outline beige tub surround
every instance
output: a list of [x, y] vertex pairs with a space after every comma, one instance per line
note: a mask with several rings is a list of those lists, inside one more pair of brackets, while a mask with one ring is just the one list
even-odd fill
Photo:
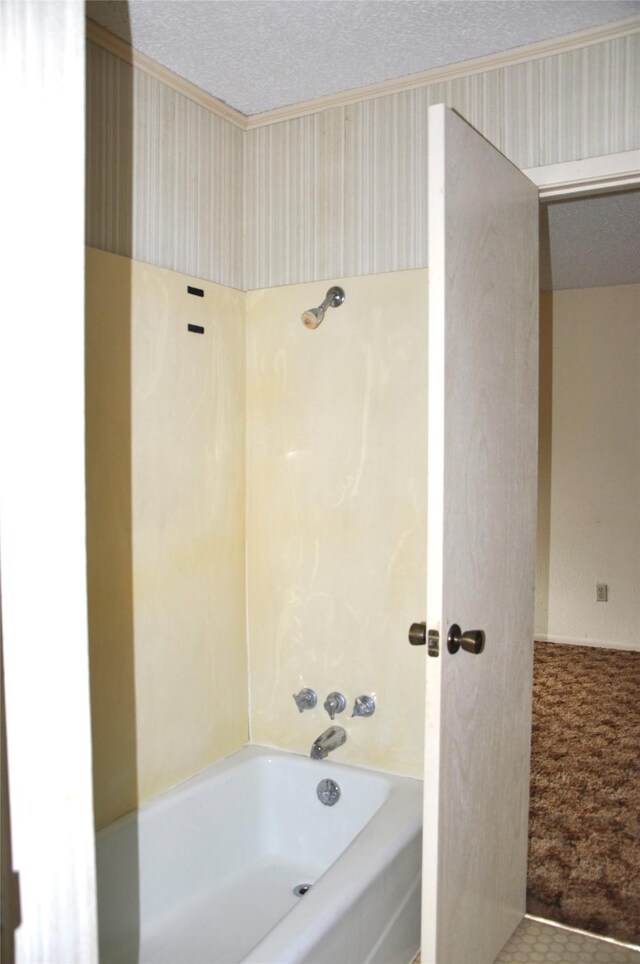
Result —
[[[89, 541], [94, 762], [97, 822], [100, 826], [246, 743], [248, 732], [245, 608], [244, 450], [244, 293], [114, 255], [87, 249], [87, 360], [89, 464]], [[203, 291], [204, 297], [187, 294], [188, 284]], [[204, 328], [203, 334], [188, 331], [189, 324]]]
[[[343, 287], [347, 298], [338, 311], [329, 310], [321, 327], [312, 331], [301, 325], [301, 312], [324, 299], [328, 284], [320, 282], [247, 293], [247, 510], [251, 729], [253, 741], [309, 754], [312, 743], [331, 723], [322, 702], [335, 689], [346, 695], [347, 709], [334, 720], [347, 731], [347, 741], [331, 756], [336, 760], [418, 776], [422, 771], [422, 728], [424, 697], [424, 651], [408, 646], [406, 629], [423, 612], [426, 563], [427, 271], [417, 270], [331, 281]], [[316, 708], [300, 714], [291, 695], [307, 685], [319, 694]], [[376, 713], [368, 718], [351, 718], [354, 700], [364, 693], [376, 698]]]

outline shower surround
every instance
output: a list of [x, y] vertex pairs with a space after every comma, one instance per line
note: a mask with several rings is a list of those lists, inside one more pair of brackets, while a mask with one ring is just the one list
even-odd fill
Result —
[[[253, 741], [307, 753], [312, 742], [329, 723], [321, 702], [335, 689], [345, 694], [348, 710], [335, 719], [347, 730], [347, 743], [333, 754], [336, 760], [417, 776], [423, 774], [424, 652], [407, 644], [407, 626], [424, 610], [426, 586], [427, 390], [426, 382], [428, 281], [426, 269], [334, 280], [346, 291], [340, 310], [330, 309], [317, 331], [300, 325], [300, 311], [324, 300], [328, 285], [323, 281], [247, 293], [247, 515], [251, 733]], [[290, 695], [306, 685], [318, 692], [318, 707], [299, 715]], [[370, 718], [349, 718], [355, 698], [364, 692], [376, 697], [376, 713]]]
[[[421, 777], [425, 653], [407, 644], [407, 627], [424, 609], [426, 577], [427, 272], [420, 270], [340, 280], [347, 298], [314, 332], [300, 324], [300, 313], [326, 296], [326, 282], [246, 293], [87, 248], [87, 369], [89, 588], [96, 818], [101, 827], [250, 741], [305, 753], [330, 721], [322, 705], [330, 691], [344, 692], [348, 708], [336, 721], [347, 731], [347, 742], [334, 753], [336, 761]], [[318, 707], [299, 715], [291, 695], [307, 684], [319, 693]], [[371, 718], [350, 718], [355, 698], [364, 693], [375, 696], [377, 710]], [[204, 298], [188, 295], [188, 286], [202, 289]], [[203, 335], [188, 332], [189, 323], [205, 328]]]
[[[95, 814], [101, 827], [243, 745], [248, 735], [245, 581], [245, 362], [244, 293], [101, 251], [87, 249], [86, 369], [88, 577]], [[203, 291], [203, 297], [188, 294], [189, 285]], [[203, 334], [189, 332], [188, 323], [205, 329]]]

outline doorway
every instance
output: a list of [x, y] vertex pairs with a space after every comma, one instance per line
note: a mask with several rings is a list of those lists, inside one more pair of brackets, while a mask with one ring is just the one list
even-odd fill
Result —
[[632, 800], [638, 781], [636, 754], [625, 754], [626, 738], [640, 740], [640, 722], [635, 711], [640, 683], [640, 603], [636, 589], [640, 581], [640, 451], [640, 192], [636, 191], [544, 204], [541, 213], [541, 323], [539, 513], [535, 630], [537, 642], [534, 694], [528, 910], [567, 924], [628, 941], [640, 941], [640, 923], [637, 918], [640, 871], [634, 847], [624, 847], [638, 803]]

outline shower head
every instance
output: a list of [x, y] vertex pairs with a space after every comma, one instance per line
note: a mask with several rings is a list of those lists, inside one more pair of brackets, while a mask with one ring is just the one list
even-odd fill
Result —
[[319, 308], [310, 309], [304, 312], [301, 317], [302, 322], [308, 329], [315, 329], [320, 325], [324, 317], [325, 311], [322, 307], [317, 307]]
[[333, 286], [327, 292], [325, 299], [319, 307], [310, 309], [304, 312], [301, 317], [301, 321], [308, 329], [316, 329], [322, 322], [328, 307], [338, 307], [345, 301], [345, 292], [341, 287]]

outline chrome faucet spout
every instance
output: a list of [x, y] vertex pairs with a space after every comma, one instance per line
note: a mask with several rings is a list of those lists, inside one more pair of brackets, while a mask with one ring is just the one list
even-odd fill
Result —
[[311, 748], [310, 755], [312, 759], [325, 759], [329, 753], [345, 743], [347, 738], [346, 731], [341, 726], [329, 726], [314, 742]]

